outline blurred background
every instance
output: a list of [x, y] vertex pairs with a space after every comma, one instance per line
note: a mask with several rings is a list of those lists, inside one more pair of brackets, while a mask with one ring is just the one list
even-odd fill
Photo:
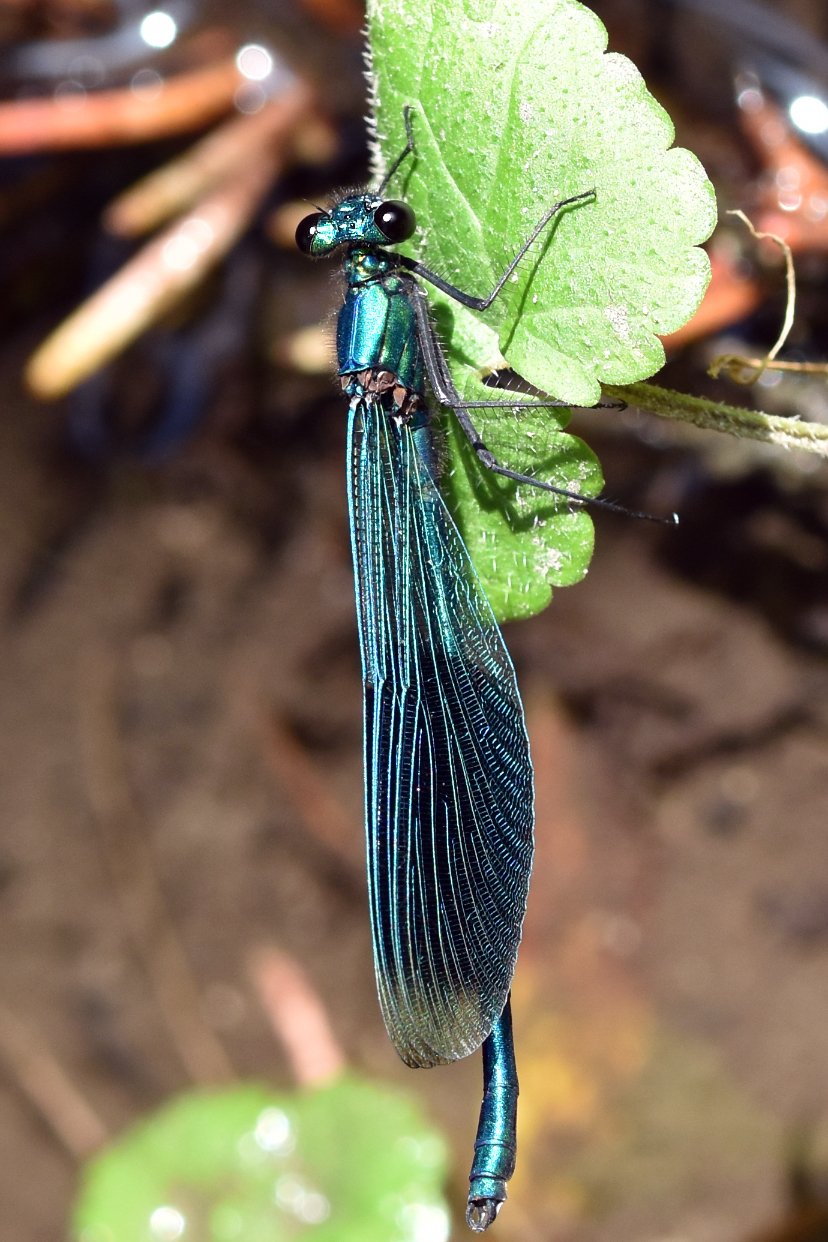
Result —
[[[344, 480], [345, 406], [331, 379], [330, 323], [339, 297], [334, 265], [308, 263], [292, 249], [293, 228], [310, 203], [368, 176], [359, 0], [172, 0], [155, 10], [136, 0], [0, 0], [0, 804], [0, 1236], [20, 1242], [312, 1237], [438, 1242], [466, 1236], [461, 1214], [480, 1092], [480, 1058], [423, 1074], [406, 1070], [387, 1041], [375, 997], [362, 858], [361, 692]], [[599, 452], [612, 496], [636, 508], [680, 511], [677, 532], [598, 514], [596, 558], [584, 583], [558, 593], [544, 615], [506, 627], [525, 697], [537, 773], [538, 856], [514, 1000], [521, 1093], [520, 1164], [495, 1235], [517, 1242], [730, 1242], [828, 1238], [828, 469], [819, 458], [685, 428], [630, 409], [576, 412], [571, 427]], [[821, 0], [597, 0], [613, 49], [631, 56], [714, 182], [721, 203], [789, 241], [797, 266], [797, 317], [780, 359], [809, 367], [764, 373], [753, 388], [706, 374], [712, 357], [725, 352], [760, 358], [777, 337], [785, 310], [784, 259], [725, 215], [710, 243], [714, 280], [696, 319], [667, 343], [668, 362], [656, 383], [794, 418], [828, 422], [828, 128], [828, 10]], [[383, 1198], [386, 1226], [336, 1231], [323, 1196], [282, 1177], [269, 1225], [214, 1213], [201, 1232], [175, 1205], [186, 1178], [171, 1155], [153, 1214], [122, 1233], [72, 1216], [85, 1160], [193, 1086], [273, 1092], [256, 1125], [260, 1151], [283, 1158], [291, 1101], [342, 1070], [373, 1089], [409, 1098], [429, 1140], [398, 1139], [434, 1172], [441, 1134], [448, 1146], [445, 1200]], [[321, 1048], [322, 1069], [302, 1067], [302, 1047]], [[317, 1016], [295, 1036], [297, 1011]]]

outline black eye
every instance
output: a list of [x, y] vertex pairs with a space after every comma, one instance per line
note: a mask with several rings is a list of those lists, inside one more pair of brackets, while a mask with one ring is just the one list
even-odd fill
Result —
[[324, 217], [324, 213], [317, 212], [307, 216], [300, 222], [296, 230], [295, 238], [298, 249], [303, 253], [309, 255], [312, 251], [312, 244], [316, 234], [318, 224]]
[[405, 241], [413, 235], [416, 227], [416, 218], [412, 209], [405, 203], [398, 201], [388, 201], [383, 203], [375, 210], [373, 218], [377, 227], [391, 243], [399, 243]]

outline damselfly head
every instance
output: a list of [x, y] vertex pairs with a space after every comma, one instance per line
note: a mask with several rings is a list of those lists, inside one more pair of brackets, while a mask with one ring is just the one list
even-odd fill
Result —
[[304, 218], [296, 229], [296, 244], [304, 254], [314, 257], [327, 255], [341, 245], [358, 244], [383, 246], [403, 242], [412, 236], [416, 227], [416, 218], [412, 209], [405, 203], [394, 200], [384, 200], [374, 195], [365, 194], [347, 197], [326, 212], [316, 212]]

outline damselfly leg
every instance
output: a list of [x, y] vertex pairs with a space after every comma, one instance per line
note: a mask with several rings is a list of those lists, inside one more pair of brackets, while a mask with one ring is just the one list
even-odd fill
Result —
[[469, 402], [462, 399], [454, 383], [448, 363], [433, 326], [424, 293], [416, 286], [412, 297], [426, 373], [434, 395], [441, 404], [453, 410], [461, 427], [482, 464], [493, 473], [519, 483], [552, 493], [583, 506], [598, 508], [645, 520], [671, 525], [678, 521], [675, 515], [668, 519], [642, 512], [634, 511], [614, 502], [599, 497], [588, 497], [503, 466], [486, 446], [468, 412], [471, 409], [499, 409], [510, 410], [569, 407], [570, 403], [559, 401], [553, 398], [527, 401], [482, 400]]

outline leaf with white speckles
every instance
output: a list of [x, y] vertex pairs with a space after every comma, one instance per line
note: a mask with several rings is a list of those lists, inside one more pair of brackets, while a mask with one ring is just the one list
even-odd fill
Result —
[[[627, 384], [650, 376], [664, 363], [659, 336], [675, 331], [696, 310], [709, 278], [708, 259], [698, 247], [715, 225], [715, 197], [700, 164], [690, 152], [671, 148], [673, 126], [629, 59], [605, 52], [607, 35], [598, 18], [575, 0], [368, 0], [379, 159], [384, 167], [404, 145], [403, 105], [411, 104], [417, 156], [402, 167], [391, 190], [412, 204], [421, 226], [407, 251], [467, 292], [486, 294], [549, 204], [594, 188], [596, 196], [559, 213], [490, 310], [477, 317], [435, 292], [432, 296], [460, 391], [479, 390], [478, 377], [503, 357], [532, 384], [563, 400], [591, 406], [600, 397], [600, 383]], [[528, 615], [547, 604], [553, 585], [576, 581], [585, 571], [593, 547], [589, 516], [489, 477], [449, 428], [453, 468], [445, 472], [445, 491], [498, 615]], [[564, 433], [560, 410], [516, 416], [505, 410], [500, 417], [481, 418], [487, 443], [510, 468], [534, 470], [561, 486], [592, 493], [600, 487], [600, 470], [586, 447]]]

